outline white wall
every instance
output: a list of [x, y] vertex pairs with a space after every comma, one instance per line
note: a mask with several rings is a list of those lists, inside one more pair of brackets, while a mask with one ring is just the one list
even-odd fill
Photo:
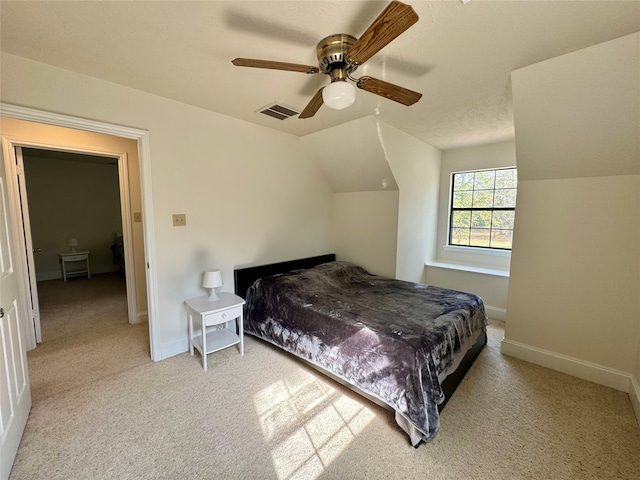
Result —
[[338, 259], [354, 261], [374, 273], [409, 281], [422, 282], [425, 258], [433, 251], [435, 243], [440, 155], [439, 150], [395, 128], [378, 121], [373, 117], [365, 117], [340, 126], [303, 137], [302, 141], [328, 179], [334, 191], [334, 223], [333, 234], [335, 251]]
[[488, 317], [493, 320], [507, 321], [507, 304], [509, 281], [507, 274], [500, 272], [487, 273], [487, 269], [470, 270], [465, 267], [461, 269], [456, 269], [447, 264], [430, 263], [425, 266], [424, 283], [441, 287], [473, 293], [480, 296], [483, 300]]
[[[184, 299], [205, 293], [200, 286], [202, 271], [215, 267], [222, 270], [225, 283], [223, 290], [233, 291], [233, 268], [238, 266], [270, 262], [331, 252], [330, 236], [332, 193], [328, 184], [311, 161], [298, 138], [194, 107], [10, 55], [2, 54], [1, 100], [8, 103], [148, 130], [150, 142], [156, 258], [149, 258], [157, 273], [158, 313], [157, 325], [161, 345], [160, 358], [164, 358], [187, 350], [186, 319], [183, 305]], [[187, 227], [172, 227], [172, 213], [185, 213], [187, 220]]]
[[419, 283], [423, 281], [424, 263], [435, 247], [438, 198], [438, 184], [440, 172], [440, 150], [417, 139], [387, 124], [377, 121], [377, 129], [379, 140], [400, 191], [399, 200], [397, 234], [396, 278]]
[[639, 211], [640, 197], [639, 175], [527, 181], [520, 182], [518, 194], [517, 243], [514, 247], [506, 339], [526, 344], [621, 371], [632, 372], [636, 357], [638, 314], [636, 302], [638, 289], [638, 250], [640, 243]]
[[336, 193], [333, 197], [333, 243], [338, 260], [345, 260], [361, 265], [374, 274], [395, 278], [396, 260], [398, 205], [399, 191], [386, 191]]
[[503, 352], [629, 392], [630, 380], [637, 366], [640, 313], [637, 302], [640, 285], [640, 128], [640, 34], [634, 34], [527, 67], [512, 73], [512, 79], [519, 180], [508, 304], [509, 316], [502, 348]]
[[363, 117], [344, 124], [301, 137], [301, 141], [308, 153], [327, 180], [333, 192], [332, 227], [332, 243], [337, 259], [359, 264], [372, 273], [394, 278], [396, 267], [396, 244], [398, 216], [398, 188], [378, 136], [375, 118]]

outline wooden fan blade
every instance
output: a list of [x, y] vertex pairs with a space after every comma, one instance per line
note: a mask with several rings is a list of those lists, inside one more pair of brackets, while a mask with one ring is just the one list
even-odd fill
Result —
[[374, 94], [379, 95], [407, 106], [409, 106], [415, 103], [421, 98], [422, 94], [384, 81], [370, 77], [364, 76], [357, 80], [357, 87]]
[[300, 113], [298, 118], [303, 119], [313, 117], [317, 112], [323, 104], [322, 91], [324, 87], [321, 87], [316, 93], [309, 102], [303, 111]]
[[260, 68], [272, 69], [305, 73], [310, 74], [314, 74], [319, 72], [319, 68], [314, 66], [282, 62], [264, 60], [243, 58], [237, 58], [231, 61], [236, 66]]
[[366, 61], [397, 37], [418, 21], [418, 16], [411, 6], [405, 4], [398, 1], [393, 1], [385, 9], [352, 46], [347, 55], [348, 62], [352, 64], [359, 65]]

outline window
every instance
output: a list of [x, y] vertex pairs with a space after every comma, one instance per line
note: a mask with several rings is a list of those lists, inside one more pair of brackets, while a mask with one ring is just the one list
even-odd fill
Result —
[[517, 184], [517, 175], [516, 168], [499, 169], [452, 173], [452, 183], [450, 217], [449, 245], [477, 247], [510, 250], [512, 246]]

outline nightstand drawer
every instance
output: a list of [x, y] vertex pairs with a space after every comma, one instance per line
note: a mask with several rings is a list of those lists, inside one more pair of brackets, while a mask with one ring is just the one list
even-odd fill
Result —
[[64, 255], [64, 259], [66, 262], [75, 261], [83, 261], [87, 260], [87, 254], [81, 254], [77, 255]]
[[235, 307], [219, 312], [212, 313], [205, 316], [205, 325], [214, 325], [234, 320], [242, 314], [242, 305]]

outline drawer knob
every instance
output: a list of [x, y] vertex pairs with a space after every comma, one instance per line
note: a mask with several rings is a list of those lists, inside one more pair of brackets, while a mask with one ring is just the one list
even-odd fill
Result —
[[222, 316], [223, 319], [226, 319], [227, 317], [226, 313], [223, 313]]

